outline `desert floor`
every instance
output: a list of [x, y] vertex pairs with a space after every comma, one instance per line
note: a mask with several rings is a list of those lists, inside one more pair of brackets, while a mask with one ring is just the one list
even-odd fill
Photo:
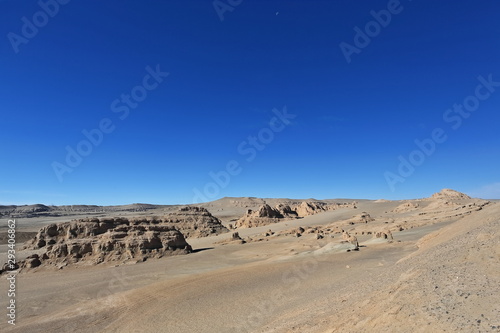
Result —
[[[253, 237], [255, 241], [244, 244], [213, 244], [228, 238], [230, 234], [201, 238], [188, 239], [195, 253], [117, 266], [66, 267], [61, 270], [50, 269], [18, 274], [16, 292], [17, 317], [15, 326], [9, 325], [4, 314], [0, 327], [1, 332], [295, 332], [500, 332], [500, 203], [492, 202], [481, 210], [458, 216], [435, 211], [433, 219], [393, 233], [395, 240], [391, 242], [368, 235], [357, 235], [360, 245], [359, 251], [347, 252], [340, 235], [317, 240], [314, 233], [301, 236], [261, 237], [269, 228], [275, 233], [297, 227], [327, 225], [350, 218], [356, 213], [366, 211], [381, 222], [401, 202], [360, 201], [356, 212], [346, 208], [257, 228], [239, 229], [240, 237]], [[20, 220], [19, 232], [34, 232], [43, 224], [51, 221]], [[0, 282], [1, 308], [6, 309], [7, 282], [3, 274]], [[396, 217], [411, 222], [420, 218], [417, 210], [401, 213]], [[233, 214], [219, 207], [212, 212], [228, 223]], [[6, 245], [0, 245], [2, 263], [5, 259]]]

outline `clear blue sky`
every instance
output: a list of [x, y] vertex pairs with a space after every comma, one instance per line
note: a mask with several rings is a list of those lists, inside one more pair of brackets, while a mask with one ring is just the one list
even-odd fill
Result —
[[[0, 0], [0, 99], [1, 123], [0, 204], [63, 204], [192, 203], [198, 190], [204, 200], [230, 196], [398, 199], [424, 197], [445, 187], [484, 197], [500, 198], [500, 82], [500, 3], [496, 1], [433, 1], [429, 0], [379, 1], [251, 1], [221, 0], [216, 11], [212, 1], [62, 1], [55, 8], [54, 1], [26, 1]], [[73, 155], [73, 168], [67, 162], [67, 147], [88, 154], [79, 161]], [[93, 131], [95, 144], [89, 143], [82, 131], [101, 127], [108, 132], [100, 136]], [[466, 101], [473, 112], [447, 110]], [[428, 155], [418, 151], [415, 140], [427, 142]], [[417, 163], [410, 171], [401, 166], [400, 158]], [[369, 45], [355, 30], [371, 34]], [[391, 9], [378, 15], [384, 26], [369, 12], [385, 10]], [[274, 117], [285, 110], [290, 115], [283, 120]], [[480, 87], [479, 75], [491, 84]], [[208, 173], [219, 174], [218, 185]], [[137, 100], [120, 100], [134, 93]], [[432, 136], [438, 128], [438, 142]]]

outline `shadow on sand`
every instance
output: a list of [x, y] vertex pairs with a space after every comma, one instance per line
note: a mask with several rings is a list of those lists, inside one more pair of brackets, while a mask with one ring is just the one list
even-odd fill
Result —
[[210, 250], [214, 249], [214, 247], [210, 247], [208, 248], [204, 248], [194, 249], [193, 248], [192, 253], [196, 253], [201, 252], [206, 250]]

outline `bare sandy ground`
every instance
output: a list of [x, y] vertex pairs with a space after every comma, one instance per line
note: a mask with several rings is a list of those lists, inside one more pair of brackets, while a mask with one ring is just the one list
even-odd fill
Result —
[[[428, 214], [429, 201], [416, 201], [419, 205], [417, 210], [392, 213], [402, 202], [388, 202], [360, 201], [357, 210], [338, 210], [257, 228], [237, 230], [241, 236], [257, 239], [269, 229], [277, 233], [292, 228], [340, 223], [358, 213], [366, 210], [381, 226], [404, 225], [406, 230], [394, 233], [394, 241], [390, 242], [360, 233], [370, 225], [343, 225], [359, 233], [360, 251], [347, 252], [339, 237], [316, 239], [315, 234], [305, 234], [301, 237], [271, 237], [245, 244], [218, 245], [214, 242], [228, 238], [228, 234], [188, 240], [197, 253], [114, 267], [102, 265], [82, 268], [49, 269], [19, 274], [17, 280], [17, 326], [0, 323], [1, 332], [329, 332], [500, 332], [500, 235], [500, 204], [493, 203], [478, 211], [464, 212], [460, 205], [452, 209], [438, 208]], [[212, 207], [214, 215], [221, 214], [227, 223], [247, 207], [231, 208], [219, 203], [220, 207]], [[8, 287], [3, 275], [0, 290], [4, 294]], [[6, 309], [5, 297], [2, 296], [0, 308]], [[26, 231], [34, 227], [26, 222]]]

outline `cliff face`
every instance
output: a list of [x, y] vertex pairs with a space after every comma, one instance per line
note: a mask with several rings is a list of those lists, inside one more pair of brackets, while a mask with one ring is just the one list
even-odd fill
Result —
[[21, 263], [21, 267], [32, 268], [42, 265], [97, 264], [104, 262], [120, 262], [132, 260], [144, 261], [150, 258], [159, 258], [167, 255], [188, 253], [192, 251], [191, 247], [186, 241], [182, 233], [171, 226], [156, 224], [154, 220], [147, 221], [143, 220], [130, 220], [122, 218], [104, 219], [91, 218], [56, 224], [51, 224], [42, 228], [32, 240], [26, 243], [25, 249], [38, 250], [39, 254], [34, 254]]
[[68, 222], [48, 225], [40, 229], [34, 238], [25, 244], [25, 248], [37, 252], [19, 264], [21, 268], [32, 268], [42, 265], [49, 265], [64, 266], [70, 264], [96, 264], [107, 262], [143, 261], [149, 258], [158, 258], [169, 255], [189, 253], [193, 250], [184, 237], [202, 237], [227, 232], [227, 228], [223, 226], [220, 220], [209, 213], [205, 208], [195, 207], [186, 207], [162, 217], [102, 218], [91, 218], [79, 219]]
[[158, 223], [174, 227], [183, 233], [187, 237], [204, 237], [224, 233], [229, 231], [216, 216], [215, 218], [206, 208], [188, 206], [161, 218]]
[[290, 219], [303, 217], [342, 208], [356, 208], [355, 203], [340, 203], [330, 204], [319, 201], [304, 201], [299, 204], [291, 206], [284, 203], [279, 203], [274, 208], [266, 204], [262, 205], [257, 211], [248, 210], [246, 214], [235, 222], [235, 228], [241, 227], [246, 228], [256, 227], [278, 222], [286, 218]]
[[241, 227], [246, 228], [256, 227], [266, 225], [277, 222], [285, 216], [277, 209], [271, 207], [267, 204], [263, 204], [257, 211], [248, 210], [246, 214], [241, 218], [236, 221], [235, 226], [237, 228]]

